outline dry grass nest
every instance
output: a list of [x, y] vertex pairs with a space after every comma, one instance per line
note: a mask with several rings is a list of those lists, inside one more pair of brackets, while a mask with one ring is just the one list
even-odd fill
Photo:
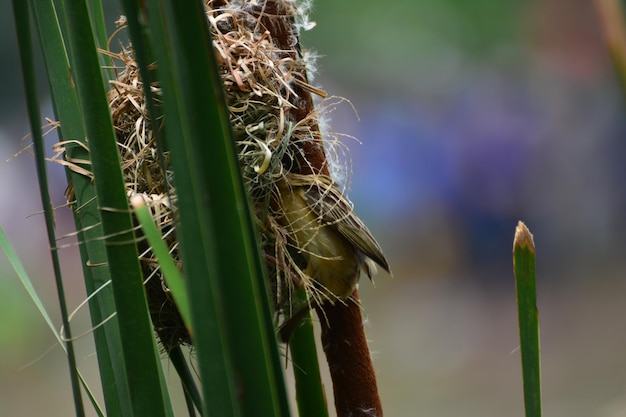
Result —
[[[314, 293], [313, 300], [322, 296], [303, 271], [302, 261], [290, 245], [290, 232], [276, 220], [281, 217], [280, 206], [272, 203], [278, 193], [277, 182], [290, 173], [328, 174], [328, 164], [334, 164], [347, 171], [349, 165], [345, 150], [337, 135], [329, 134], [322, 145], [319, 114], [312, 108], [311, 93], [325, 98], [325, 93], [309, 84], [307, 73], [314, 64], [314, 55], [300, 50], [297, 39], [300, 30], [311, 26], [306, 17], [307, 5], [289, 0], [278, 1], [210, 0], [206, 2], [207, 16], [226, 96], [230, 119], [245, 183], [251, 198], [275, 306], [277, 324], [293, 313], [292, 295], [294, 286], [303, 286]], [[159, 225], [174, 259], [180, 263], [175, 227], [177, 214], [176, 193], [169, 164], [169, 155], [158, 148], [148, 112], [141, 79], [132, 48], [128, 45], [117, 52], [105, 52], [120, 63], [108, 94], [111, 113], [116, 132], [128, 196], [141, 194]], [[192, 342], [163, 280], [158, 264], [144, 241], [139, 243], [140, 256], [153, 323], [165, 349]], [[309, 160], [306, 149], [310, 145], [323, 153], [322, 163]], [[161, 91], [158, 84], [151, 86], [157, 107]], [[78, 164], [66, 161], [72, 168], [79, 170]]]

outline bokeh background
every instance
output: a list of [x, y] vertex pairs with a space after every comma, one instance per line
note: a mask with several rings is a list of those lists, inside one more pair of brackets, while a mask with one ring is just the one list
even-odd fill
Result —
[[[533, 232], [537, 248], [538, 300], [541, 328], [544, 415], [561, 417], [626, 417], [626, 318], [625, 246], [626, 112], [622, 90], [607, 52], [595, 3], [587, 0], [398, 0], [391, 2], [316, 0], [311, 16], [319, 25], [303, 36], [303, 44], [321, 55], [315, 82], [331, 94], [350, 99], [328, 115], [333, 130], [356, 137], [360, 142], [346, 138], [352, 157], [351, 197], [359, 214], [379, 239], [395, 272], [393, 278], [379, 273], [373, 286], [364, 281], [360, 287], [383, 403], [387, 416], [496, 417], [523, 415], [522, 391], [514, 285], [511, 262], [512, 239], [517, 221], [523, 219]], [[13, 24], [8, 0], [0, 17], [0, 80], [0, 162], [0, 219], [57, 324], [58, 311], [31, 155], [25, 152], [13, 158], [26, 144], [20, 140], [28, 131]], [[2, 255], [0, 260], [0, 416], [72, 415], [71, 393], [63, 354]], [[76, 306], [85, 298], [75, 246], [62, 250], [70, 306]], [[94, 353], [89, 336], [78, 341], [80, 365], [88, 378], [96, 383]], [[54, 203], [63, 206], [64, 175], [51, 165]], [[56, 218], [61, 233], [71, 232], [70, 210], [60, 206]], [[87, 311], [78, 312], [74, 334], [90, 330]], [[115, 2], [107, 2], [111, 23], [122, 8]], [[43, 107], [44, 115], [53, 117], [51, 109]]]

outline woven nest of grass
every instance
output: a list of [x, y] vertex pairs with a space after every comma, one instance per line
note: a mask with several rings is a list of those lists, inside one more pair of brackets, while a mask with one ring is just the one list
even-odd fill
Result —
[[[293, 307], [291, 297], [295, 286], [303, 286], [319, 301], [322, 294], [303, 271], [303, 262], [290, 245], [289, 230], [280, 224], [280, 204], [274, 204], [278, 194], [277, 183], [288, 174], [329, 175], [328, 161], [339, 159], [330, 150], [340, 149], [336, 136], [330, 135], [331, 141], [323, 145], [319, 127], [319, 116], [313, 107], [311, 93], [325, 98], [325, 93], [309, 84], [307, 74], [315, 58], [300, 50], [297, 39], [300, 29], [312, 27], [306, 16], [306, 8], [291, 0], [242, 1], [209, 0], [206, 4], [207, 16], [226, 96], [230, 119], [245, 184], [250, 195], [267, 267], [276, 313], [276, 324], [290, 316]], [[116, 80], [112, 81], [108, 98], [117, 136], [128, 196], [141, 193], [159, 226], [173, 258], [180, 263], [175, 227], [177, 213], [176, 194], [169, 165], [169, 154], [158, 149], [147, 109], [142, 82], [131, 47], [125, 47], [119, 52], [106, 52], [120, 62]], [[154, 326], [165, 349], [192, 342], [162, 277], [158, 265], [147, 243], [140, 241], [139, 248], [149, 305]], [[152, 87], [157, 105], [161, 90], [157, 84]]]

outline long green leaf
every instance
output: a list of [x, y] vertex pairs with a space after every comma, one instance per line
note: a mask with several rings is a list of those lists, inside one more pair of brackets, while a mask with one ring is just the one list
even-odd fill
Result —
[[[10, 243], [2, 227], [0, 227], [0, 248], [4, 252], [26, 291], [38, 310], [59, 344], [67, 354], [66, 346], [56, 328], [43, 303], [35, 290], [29, 277], [25, 269], [13, 247]], [[86, 382], [80, 373], [77, 374], [90, 399], [99, 417], [104, 417], [102, 410]]]
[[[102, 0], [88, 0], [87, 3], [92, 23], [93, 21], [94, 37], [98, 48], [105, 50], [107, 49], [107, 44], [108, 38], [106, 29], [106, 25], [103, 7]], [[114, 78], [114, 72], [112, 69], [113, 64], [112, 59], [109, 55], [103, 54], [99, 54], [99, 58], [102, 67], [102, 71], [106, 74], [107, 81]]]
[[[198, 1], [170, 2], [153, 0], [146, 2], [148, 10], [141, 9], [134, 1], [127, 2], [142, 19], [129, 17], [129, 25], [148, 22], [153, 38], [158, 77], [163, 90], [163, 103], [166, 119], [165, 126], [174, 169], [179, 203], [180, 222], [177, 228], [190, 296], [194, 337], [203, 384], [207, 414], [238, 415], [240, 406], [245, 415], [288, 415], [288, 409], [276, 345], [258, 255], [228, 124], [221, 86], [214, 59], [202, 4]], [[235, 396], [232, 368], [236, 370], [239, 381], [238, 391], [246, 393], [240, 399]], [[221, 381], [215, 385], [209, 381]]]
[[[309, 311], [303, 318], [301, 323], [293, 332], [289, 339], [289, 346], [292, 358], [292, 364], [296, 388], [296, 397], [299, 417], [328, 417], [328, 409], [321, 378], [317, 352], [315, 342], [311, 312]], [[303, 289], [299, 289], [296, 295], [297, 299], [302, 303], [308, 302], [306, 294]]]
[[84, 416], [85, 412], [81, 392], [69, 318], [60, 264], [56, 242], [53, 207], [50, 199], [45, 161], [45, 153], [40, 122], [41, 118], [39, 107], [32, 47], [29, 7], [30, 2], [14, 0], [13, 5], [17, 31], [21, 62], [27, 101], [28, 110], [36, 157], [36, 167], [39, 184], [40, 194], [44, 211], [45, 222], [51, 256], [62, 320], [67, 337], [66, 348], [75, 408], [76, 416]]
[[[75, 201], [73, 210], [79, 241], [85, 284], [89, 295], [102, 288], [94, 297], [90, 297], [90, 312], [93, 325], [96, 329], [94, 335], [106, 407], [110, 416], [131, 416], [131, 410], [125, 364], [123, 358], [116, 354], [122, 350], [117, 319], [110, 320], [103, 326], [97, 326], [106, 318], [115, 312], [115, 303], [111, 286], [107, 284], [111, 278], [108, 267], [93, 267], [108, 264], [104, 242], [101, 238], [102, 233], [94, 186], [89, 178], [67, 169], [68, 178], [73, 187]], [[49, 1], [34, 1], [34, 11], [55, 113], [60, 122], [59, 137], [67, 140], [65, 147], [67, 160], [88, 160], [89, 156], [86, 150], [86, 136], [80, 107], [71, 76], [70, 66], [57, 14], [53, 3]]]
[[136, 195], [131, 199], [131, 203], [135, 212], [137, 218], [157, 260], [160, 270], [173, 297], [183, 320], [187, 328], [191, 328], [189, 305], [185, 284], [165, 243], [158, 229], [142, 196]]
[[187, 399], [188, 407], [190, 402], [195, 406], [202, 417], [203, 406], [200, 392], [197, 387], [194, 376], [182, 351], [181, 347], [179, 346], [169, 351], [168, 350], [168, 355], [180, 378]]
[[[195, 204], [202, 204], [209, 223], [205, 236], [209, 251], [207, 260], [217, 267], [217, 274], [209, 278], [215, 282], [220, 290], [229, 343], [242, 392], [241, 402], [243, 414], [247, 416], [266, 415], [277, 416], [288, 412], [282, 373], [277, 373], [274, 365], [279, 359], [265, 287], [258, 249], [228, 119], [228, 114], [203, 4], [198, 0], [171, 1], [167, 2], [171, 19], [172, 35], [175, 45], [174, 75], [184, 107], [181, 113], [187, 133], [178, 144], [184, 145], [184, 153], [175, 155], [173, 143], [172, 152], [177, 167], [182, 165], [181, 157], [196, 169], [194, 179], [199, 178]], [[190, 281], [191, 289], [200, 276], [194, 276]], [[185, 221], [181, 210], [181, 224]], [[215, 96], [215, 101], [206, 99]], [[210, 204], [203, 203], [210, 198]]]
[[156, 345], [150, 321], [134, 237], [133, 229], [118, 152], [99, 64], [86, 5], [76, 1], [63, 1], [65, 18], [69, 25], [67, 31], [73, 66], [72, 72], [84, 118], [101, 217], [109, 268], [111, 273], [116, 308], [122, 341], [122, 350], [124, 357], [133, 412], [135, 416], [161, 416], [172, 415], [167, 392], [163, 390], [162, 372]]
[[513, 250], [513, 261], [515, 274], [518, 309], [521, 357], [522, 363], [525, 408], [527, 417], [541, 417], [540, 358], [539, 327], [538, 314], [536, 303], [535, 249], [533, 237], [525, 224], [520, 221], [516, 229]]
[[[201, 202], [198, 203], [200, 172], [195, 165], [196, 160], [189, 160], [190, 165], [186, 168], [185, 148], [181, 149], [179, 144], [178, 149], [172, 149], [172, 161], [176, 174], [176, 182], [181, 220], [177, 230], [191, 302], [192, 326], [194, 330], [194, 342], [197, 352], [204, 399], [204, 412], [205, 416], [216, 415], [227, 417], [239, 415], [239, 407], [236, 394], [235, 378], [229, 350], [226, 344], [220, 298], [215, 287], [208, 278], [215, 275], [215, 265], [210, 263], [211, 256], [207, 254], [205, 234], [207, 229], [206, 218]], [[141, 28], [130, 32], [134, 43], [136, 35], [146, 23], [152, 36], [151, 43], [160, 47], [153, 49], [158, 63], [157, 70], [158, 78], [163, 90], [163, 105], [166, 119], [165, 132], [172, 148], [183, 141], [184, 137], [189, 135], [181, 120], [181, 113], [188, 110], [182, 108], [183, 103], [172, 72], [175, 58], [170, 33], [171, 28], [167, 26], [162, 5], [158, 0], [152, 0], [145, 3], [127, 0], [124, 3], [129, 25]], [[149, 6], [149, 11], [142, 8], [139, 4]], [[192, 289], [192, 282], [198, 283]], [[142, 74], [149, 72], [144, 68]]]

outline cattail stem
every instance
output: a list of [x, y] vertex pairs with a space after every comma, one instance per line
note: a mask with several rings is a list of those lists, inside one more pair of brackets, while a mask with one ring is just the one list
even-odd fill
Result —
[[353, 297], [357, 302], [349, 301], [345, 304], [341, 303], [327, 304], [316, 308], [322, 328], [322, 343], [327, 359], [333, 384], [333, 390], [337, 417], [383, 417], [383, 411], [377, 387], [376, 378], [363, 326], [361, 311], [358, 301], [358, 293], [355, 289]]

